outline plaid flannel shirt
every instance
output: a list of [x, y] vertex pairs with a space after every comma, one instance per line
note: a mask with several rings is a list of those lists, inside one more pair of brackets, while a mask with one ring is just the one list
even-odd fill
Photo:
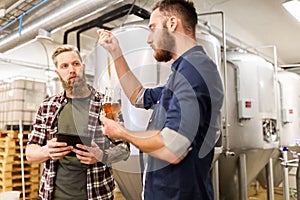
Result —
[[[33, 130], [29, 136], [29, 139], [27, 145], [32, 144], [37, 144], [42, 146], [46, 145], [47, 141], [55, 137], [58, 131], [57, 124], [58, 126], [58, 120], [59, 112], [67, 102], [64, 92], [57, 95], [45, 99], [36, 113], [36, 118], [33, 126]], [[124, 142], [121, 143], [116, 146], [109, 141], [102, 133], [99, 123], [98, 115], [99, 115], [101, 107], [101, 100], [104, 96], [90, 86], [88, 86], [92, 93], [92, 94], [89, 112], [88, 129], [88, 135], [94, 138], [95, 141], [101, 149], [107, 150], [108, 154], [111, 152], [119, 152], [118, 159], [120, 160], [128, 158], [130, 152], [128, 143]], [[89, 200], [104, 200], [113, 199], [114, 182], [111, 167], [100, 162], [88, 166], [90, 167], [87, 170], [87, 191]], [[44, 164], [40, 185], [39, 194], [40, 199], [49, 200], [53, 198], [54, 183], [58, 161], [48, 159]]]

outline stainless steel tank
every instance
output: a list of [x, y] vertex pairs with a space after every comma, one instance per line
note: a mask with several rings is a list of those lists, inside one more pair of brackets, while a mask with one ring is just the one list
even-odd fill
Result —
[[275, 70], [271, 63], [267, 62], [259, 56], [240, 52], [227, 52], [227, 83], [228, 121], [228, 133], [223, 135], [224, 154], [219, 155], [220, 177], [220, 199], [239, 200], [248, 199], [247, 194], [248, 186], [266, 164], [274, 151], [278, 146], [279, 136], [277, 130], [276, 93], [274, 76]]
[[300, 125], [299, 120], [300, 116], [299, 111], [300, 113], [300, 76], [295, 73], [291, 72], [283, 71], [279, 71], [278, 76], [279, 87], [280, 101], [280, 113], [281, 119], [280, 124], [280, 146], [288, 146], [292, 147], [295, 146], [299, 146], [300, 132]]
[[[153, 51], [147, 43], [148, 33], [149, 35], [148, 25], [148, 21], [144, 21], [125, 25], [121, 27], [111, 30], [118, 39], [124, 55], [131, 69], [145, 87], [153, 87], [164, 84], [171, 72], [170, 63], [160, 63], [155, 60], [153, 56]], [[126, 199], [141, 199], [141, 192], [142, 188], [141, 179], [141, 170], [139, 166], [138, 151], [134, 146], [131, 146], [131, 154], [129, 160], [120, 162], [113, 164], [114, 172], [116, 180], [122, 192]], [[109, 54], [102, 47], [97, 46], [87, 58], [85, 62], [86, 64], [95, 66], [94, 87], [103, 92], [105, 87], [109, 85], [113, 87], [120, 87], [114, 67], [113, 61]], [[122, 111], [125, 127], [134, 130], [145, 130], [152, 111], [148, 110], [139, 109], [132, 106], [123, 93], [122, 100]], [[197, 27], [197, 35], [196, 35], [198, 43], [203, 46], [209, 57], [220, 67], [221, 61], [221, 48], [217, 39]], [[215, 160], [222, 151], [221, 147], [216, 147], [216, 153]]]
[[[282, 70], [278, 72], [278, 90], [280, 99], [279, 106], [280, 121], [279, 126], [279, 139], [280, 147], [286, 146], [289, 150], [294, 151], [299, 153], [300, 151], [299, 143], [300, 139], [300, 102], [300, 77], [295, 73]], [[278, 186], [282, 183], [283, 179], [283, 167], [281, 164], [282, 153], [279, 147], [272, 156], [273, 164], [273, 174], [274, 186]], [[267, 187], [267, 181], [266, 172], [264, 168], [258, 175], [257, 179], [263, 187]], [[290, 159], [294, 159], [292, 155], [289, 152], [288, 157]]]

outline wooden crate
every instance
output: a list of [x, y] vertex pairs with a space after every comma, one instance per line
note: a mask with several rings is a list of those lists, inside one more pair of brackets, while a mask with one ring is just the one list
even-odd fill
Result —
[[31, 132], [23, 132], [22, 143], [23, 149], [20, 148], [20, 140], [18, 136], [19, 132], [9, 131], [1, 131], [0, 134], [0, 192], [13, 191], [17, 191], [21, 192], [21, 200], [23, 196], [22, 185], [22, 177], [21, 152], [23, 152], [23, 157], [24, 163], [23, 167], [24, 173], [25, 199], [37, 199], [38, 195], [39, 184], [40, 178], [40, 165], [30, 163], [26, 160], [25, 153], [26, 144], [28, 140], [28, 134]]

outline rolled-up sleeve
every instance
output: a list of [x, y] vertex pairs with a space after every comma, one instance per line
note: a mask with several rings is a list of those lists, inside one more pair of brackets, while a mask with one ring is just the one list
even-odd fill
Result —
[[187, 154], [190, 149], [189, 150], [190, 145], [190, 141], [184, 136], [177, 132], [173, 130], [168, 128], [164, 128], [161, 132], [161, 138], [165, 146], [177, 156], [178, 158], [183, 159]]
[[135, 106], [135, 107], [149, 109], [155, 104], [157, 104], [161, 96], [161, 93], [163, 89], [163, 87], [157, 87], [155, 88], [142, 88], [138, 95], [136, 99]]

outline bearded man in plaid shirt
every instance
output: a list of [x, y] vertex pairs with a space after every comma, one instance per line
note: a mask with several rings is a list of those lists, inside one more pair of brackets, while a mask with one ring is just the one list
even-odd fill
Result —
[[[45, 99], [37, 111], [32, 133], [30, 134], [26, 150], [26, 156], [28, 161], [35, 163], [44, 163], [39, 192], [39, 198], [45, 200], [55, 199], [56, 200], [82, 200], [86, 199], [91, 200], [108, 200], [113, 199], [114, 182], [112, 174], [111, 163], [127, 159], [130, 152], [128, 143], [122, 141], [115, 144], [102, 134], [101, 125], [98, 118], [100, 112], [102, 95], [86, 83], [85, 74], [85, 66], [77, 48], [70, 45], [62, 45], [55, 50], [52, 56], [53, 61], [56, 67], [55, 71], [60, 78], [64, 89], [62, 93], [53, 96]], [[57, 142], [57, 134], [65, 133], [83, 136], [88, 136], [92, 138], [91, 144], [76, 144], [76, 146], [68, 146], [67, 142]]]

